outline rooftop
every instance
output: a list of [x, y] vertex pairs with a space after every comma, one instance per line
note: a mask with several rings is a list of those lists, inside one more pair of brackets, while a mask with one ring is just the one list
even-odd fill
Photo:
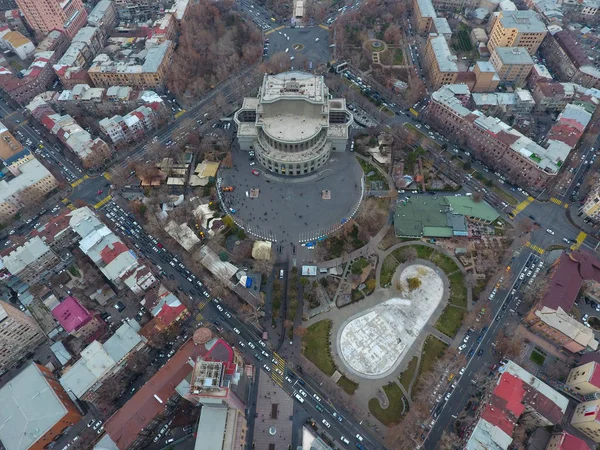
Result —
[[431, 0], [417, 0], [417, 4], [421, 13], [421, 16], [424, 17], [433, 18], [437, 17], [437, 15]]
[[68, 296], [56, 307], [52, 311], [53, 316], [69, 334], [70, 333], [78, 329], [90, 321], [92, 317], [88, 311], [81, 305], [77, 299], [71, 296]]
[[32, 159], [20, 165], [18, 169], [20, 173], [14, 178], [7, 182], [4, 180], [0, 181], [0, 202], [16, 195], [20, 192], [28, 188], [41, 180], [53, 176], [37, 159], [33, 158]]
[[501, 12], [500, 20], [504, 28], [513, 28], [522, 33], [545, 33], [547, 30], [545, 25], [540, 19], [538, 14], [532, 10], [520, 10], [516, 11]]
[[103, 344], [97, 341], [93, 342], [81, 351], [81, 357], [61, 377], [60, 382], [67, 392], [68, 390], [78, 397], [83, 396], [94, 384], [114, 367], [133, 349], [142, 342], [142, 338], [138, 333], [140, 329], [138, 322], [131, 320], [120, 326], [111, 337]]
[[[36, 236], [28, 240], [22, 245], [18, 247], [6, 256], [1, 259], [4, 265], [9, 271], [13, 275], [20, 273], [26, 267], [33, 264], [45, 254], [51, 251], [49, 247], [43, 242], [41, 238]], [[2, 186], [0, 182], [0, 187]]]
[[206, 345], [195, 345], [190, 338], [163, 367], [142, 386], [138, 392], [109, 419], [105, 422], [105, 431], [120, 450], [127, 449], [135, 439], [142, 428], [146, 427], [155, 417], [163, 411], [167, 400], [175, 394], [175, 387], [192, 372], [194, 362], [197, 357], [205, 355], [207, 351]]
[[326, 99], [325, 94], [326, 87], [323, 80], [323, 77], [304, 72], [295, 71], [293, 72], [285, 72], [275, 75], [269, 75], [265, 74], [260, 94], [261, 96], [261, 102], [272, 102], [284, 98], [299, 98], [315, 102], [324, 103]]
[[451, 53], [448, 43], [445, 37], [441, 35], [430, 35], [429, 41], [439, 68], [440, 72], [459, 72], [459, 69], [456, 63], [456, 56]]
[[27, 450], [44, 434], [66, 415], [67, 410], [48, 382], [47, 375], [42, 373], [40, 369], [35, 363], [31, 363], [0, 389], [0, 440], [7, 450]]
[[512, 65], [529, 65], [533, 66], [534, 62], [532, 58], [529, 54], [526, 48], [522, 47], [497, 47], [492, 51], [496, 53], [499, 59], [503, 64]]

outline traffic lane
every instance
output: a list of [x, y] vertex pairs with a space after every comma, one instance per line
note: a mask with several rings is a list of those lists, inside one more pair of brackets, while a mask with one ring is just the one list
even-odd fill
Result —
[[[235, 333], [241, 336], [246, 338], [246, 340], [256, 339], [258, 344], [256, 348], [266, 348], [260, 345], [260, 341], [258, 338], [258, 333], [248, 331], [252, 329], [246, 324], [241, 322], [235, 315], [230, 313], [232, 316], [227, 318], [232, 321], [230, 323], [227, 319], [223, 323], [223, 325], [228, 327]], [[217, 308], [217, 302], [211, 301], [204, 307], [209, 310], [214, 309], [218, 311], [217, 314], [222, 313], [225, 315], [225, 312], [229, 312], [226, 308], [221, 305], [222, 311]], [[270, 352], [268, 361], [267, 359], [263, 365], [267, 365], [267, 367], [271, 368], [271, 377], [273, 374], [273, 362], [272, 360], [274, 352]], [[249, 353], [254, 350], [248, 346], [245, 346], [240, 348], [241, 351]], [[126, 214], [122, 213], [119, 215], [124, 219], [129, 218]], [[234, 328], [238, 328], [236, 327], [239, 326], [239, 333], [235, 332]], [[144, 243], [145, 247], [149, 245], [147, 239]], [[113, 211], [115, 211], [115, 208], [109, 208]], [[299, 379], [300, 378], [298, 375], [294, 375]], [[359, 429], [358, 425], [354, 426]], [[364, 436], [364, 432], [360, 434]], [[285, 367], [285, 361], [283, 361], [284, 365]], [[117, 208], [116, 211], [120, 211]], [[184, 283], [187, 281], [186, 279]]]
[[[523, 250], [513, 263], [511, 267], [521, 267], [514, 276], [514, 281], [501, 302], [488, 302], [489, 307], [496, 313], [488, 327], [483, 338], [476, 351], [484, 345], [491, 350], [491, 344], [496, 338], [497, 333], [502, 325], [502, 320], [496, 320], [498, 317], [502, 319], [504, 316], [501, 306], [504, 303], [519, 280], [519, 276], [532, 256], [532, 253]], [[438, 442], [444, 430], [448, 427], [452, 414], [443, 411], [452, 404], [454, 409], [463, 403], [453, 401], [445, 403], [441, 410], [436, 422], [426, 438], [425, 443], [429, 441]], [[471, 381], [464, 375], [468, 373], [474, 374], [483, 367], [484, 358], [469, 358], [466, 365], [465, 373], [458, 379], [457, 386], [461, 386], [461, 390], [467, 390], [468, 386], [465, 385]], [[435, 448], [431, 447], [426, 446], [426, 448]], [[510, 273], [515, 273], [514, 270]], [[500, 296], [497, 297], [499, 301]]]
[[[343, 418], [341, 421], [332, 415], [335, 411], [339, 418], [341, 414], [335, 410], [335, 406], [321, 393], [315, 388], [307, 383], [302, 377], [290, 370], [282, 359], [284, 377], [291, 372], [294, 378], [293, 384], [284, 378], [283, 385], [283, 389], [291, 396], [295, 398], [293, 394], [298, 393], [305, 400], [301, 405], [306, 409], [306, 405], [310, 405], [314, 411], [308, 410], [316, 417], [326, 418], [331, 427], [350, 439], [354, 434], [362, 434], [360, 428], [350, 421]], [[224, 311], [217, 309], [217, 303], [213, 301], [210, 305], [218, 310], [221, 319], [223, 327], [228, 329], [235, 333], [244, 344], [243, 346], [238, 344], [238, 349], [244, 353], [251, 360], [256, 359], [254, 355], [266, 349], [260, 345], [260, 340], [256, 334], [249, 331], [249, 328], [234, 315], [229, 312], [226, 307], [219, 304]], [[281, 364], [275, 364], [274, 360], [276, 352], [268, 352], [270, 357], [258, 362], [261, 366], [262, 370], [275, 380], [275, 368], [281, 367]], [[317, 403], [324, 409], [320, 412], [316, 408]], [[247, 344], [251, 341], [257, 348], [252, 348]], [[350, 427], [354, 428], [355, 433], [349, 436], [353, 431]], [[306, 396], [302, 395], [301, 392], [305, 392]], [[235, 332], [236, 327], [240, 333]], [[362, 438], [367, 440], [368, 436]], [[226, 316], [228, 312], [231, 316]]]

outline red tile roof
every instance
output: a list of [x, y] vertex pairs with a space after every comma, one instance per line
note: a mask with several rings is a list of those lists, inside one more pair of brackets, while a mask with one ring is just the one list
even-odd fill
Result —
[[181, 303], [175, 307], [165, 303], [158, 314], [141, 329], [140, 334], [146, 338], [150, 338], [156, 334], [160, 333], [171, 325], [179, 318], [183, 316], [187, 316], [189, 314], [187, 308]]
[[541, 305], [556, 310], [560, 307], [565, 311], [570, 311], [581, 287], [583, 280], [594, 280], [600, 282], [600, 261], [591, 254], [585, 251], [579, 251], [568, 253], [563, 253], [558, 261], [556, 269], [547, 287], [546, 293], [541, 301]]
[[481, 414], [481, 418], [485, 420], [489, 423], [501, 429], [505, 433], [510, 436], [512, 435], [514, 428], [514, 424], [504, 410], [499, 408], [495, 408], [491, 405], [487, 405]]
[[563, 431], [562, 434], [562, 438], [560, 442], [558, 447], [555, 448], [558, 450], [590, 450], [590, 448], [585, 441], [568, 433]]
[[190, 338], [178, 351], [132, 398], [105, 423], [105, 430], [119, 449], [127, 449], [135, 439], [142, 428], [146, 427], [154, 418], [164, 410], [166, 401], [175, 393], [175, 388], [183, 379], [189, 375], [193, 368], [189, 363], [190, 360], [195, 361], [198, 357], [206, 355], [207, 351], [205, 345], [195, 345]]
[[106, 246], [100, 253], [101, 258], [106, 265], [113, 261], [116, 257], [125, 252], [129, 251], [128, 247], [121, 241], [117, 241], [110, 246]]
[[600, 388], [600, 365], [596, 362], [594, 362], [593, 366], [593, 370], [590, 378], [589, 381], [591, 384], [599, 388]]

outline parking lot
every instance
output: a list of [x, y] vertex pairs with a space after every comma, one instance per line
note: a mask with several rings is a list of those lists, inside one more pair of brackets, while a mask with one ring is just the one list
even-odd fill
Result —
[[[249, 233], [260, 238], [280, 242], [307, 242], [328, 234], [341, 226], [356, 210], [362, 195], [362, 169], [351, 152], [333, 153], [328, 163], [323, 166], [319, 172], [299, 177], [284, 177], [272, 174], [257, 163], [253, 164], [246, 152], [237, 150], [232, 152], [234, 166], [230, 169], [223, 168], [219, 170], [217, 186], [224, 208], [229, 211], [236, 222]], [[324, 199], [323, 191], [329, 191], [331, 199]], [[224, 192], [229, 185], [233, 191]]]

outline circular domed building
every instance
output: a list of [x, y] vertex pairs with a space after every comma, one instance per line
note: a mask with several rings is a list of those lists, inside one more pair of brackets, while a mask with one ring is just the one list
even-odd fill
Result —
[[193, 341], [196, 345], [200, 345], [205, 344], [212, 339], [213, 335], [212, 331], [208, 328], [202, 327], [203, 328], [199, 328], [194, 332], [193, 337]]
[[244, 98], [243, 107], [233, 116], [238, 128], [238, 142], [241, 150], [254, 150], [257, 161], [269, 171], [286, 176], [295, 176], [309, 174], [325, 164], [333, 151], [345, 151], [348, 140], [349, 127], [353, 121], [353, 117], [346, 107], [345, 99], [331, 99], [323, 77], [295, 71], [265, 76], [257, 97]]

